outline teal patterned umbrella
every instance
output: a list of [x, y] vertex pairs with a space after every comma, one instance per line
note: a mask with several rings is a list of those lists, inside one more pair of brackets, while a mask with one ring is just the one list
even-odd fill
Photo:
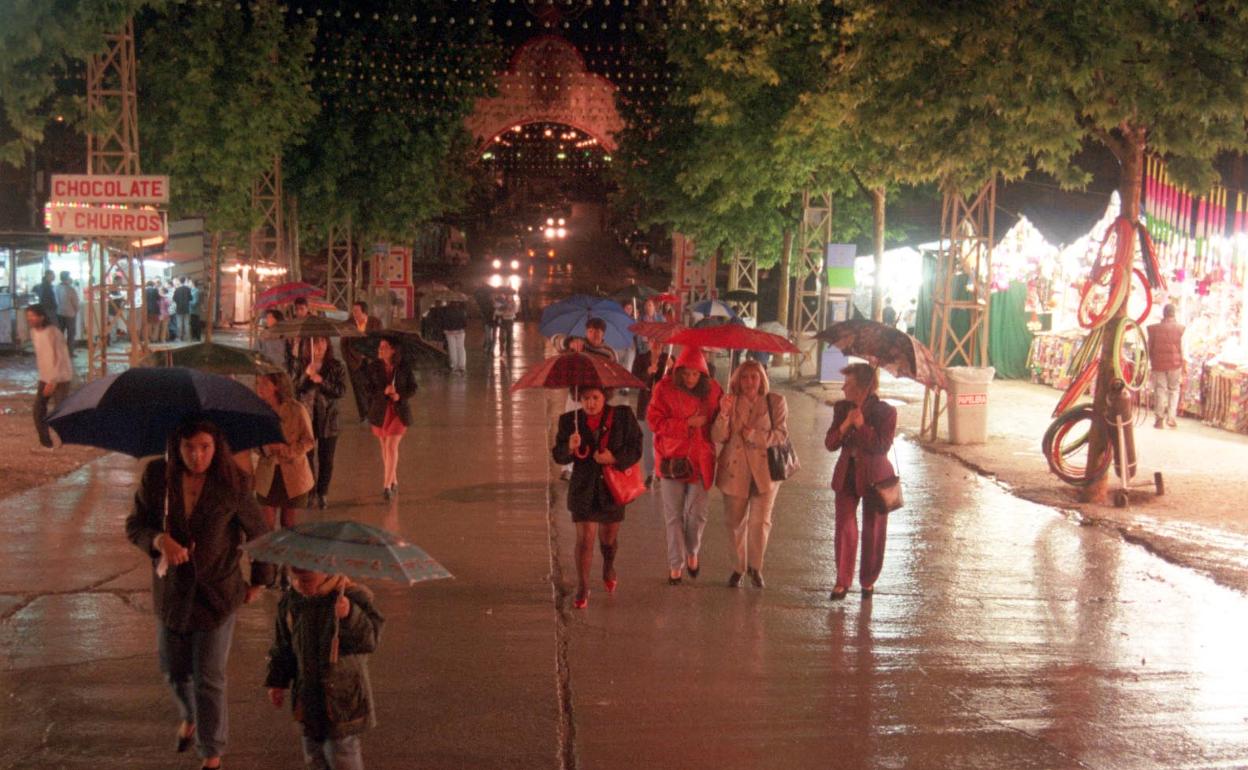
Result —
[[252, 558], [262, 562], [283, 564], [324, 573], [343, 574], [356, 579], [383, 579], [412, 584], [422, 581], [453, 577], [448, 571], [420, 548], [389, 532], [356, 521], [331, 521], [301, 524], [264, 535], [241, 546]]

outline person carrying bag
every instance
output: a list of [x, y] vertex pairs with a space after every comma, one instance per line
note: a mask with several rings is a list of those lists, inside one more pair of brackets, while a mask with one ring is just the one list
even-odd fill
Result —
[[614, 592], [618, 583], [614, 563], [618, 547], [618, 530], [624, 518], [626, 504], [644, 489], [638, 464], [641, 458], [641, 430], [631, 409], [626, 406], [607, 406], [610, 395], [604, 388], [581, 386], [578, 393], [581, 408], [559, 416], [559, 427], [551, 453], [553, 461], [560, 465], [573, 464], [566, 503], [577, 531], [576, 557], [578, 586], [573, 605], [579, 609], [586, 608], [590, 594], [588, 583], [595, 538], [599, 543], [603, 560], [603, 582], [608, 593]]
[[[837, 569], [837, 581], [830, 598], [837, 601], [844, 598], [852, 582], [859, 536], [856, 512], [861, 499], [863, 512], [860, 581], [863, 599], [872, 599], [875, 583], [882, 569], [889, 505], [900, 502], [899, 495], [893, 497], [893, 487], [900, 491], [897, 475], [887, 456], [895, 436], [897, 414], [895, 408], [878, 399], [878, 371], [869, 364], [850, 364], [843, 369], [845, 398], [834, 405], [833, 420], [825, 438], [825, 446], [830, 451], [840, 451], [831, 484], [835, 494], [835, 527], [834, 546]], [[891, 502], [885, 502], [882, 494], [889, 495]]]
[[699, 555], [703, 532], [707, 521], [708, 491], [714, 482], [716, 451], [711, 439], [711, 423], [716, 419], [723, 390], [710, 376], [706, 360], [700, 349], [688, 347], [682, 350], [676, 361], [674, 371], [658, 382], [653, 391], [646, 418], [655, 437], [655, 454], [658, 461], [659, 488], [665, 519], [669, 585], [680, 585], [685, 569], [691, 578], [696, 578], [700, 570]]

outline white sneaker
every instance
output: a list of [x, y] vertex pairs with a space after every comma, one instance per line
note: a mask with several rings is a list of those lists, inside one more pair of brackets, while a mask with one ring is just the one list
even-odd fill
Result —
[[570, 481], [571, 477], [571, 472], [567, 469], [562, 469], [559, 477], [561, 481]]

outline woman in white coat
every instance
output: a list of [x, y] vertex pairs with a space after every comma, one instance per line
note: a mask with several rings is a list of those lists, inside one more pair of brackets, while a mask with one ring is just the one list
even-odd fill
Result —
[[733, 552], [734, 567], [728, 581], [729, 588], [739, 587], [743, 575], [748, 575], [754, 587], [763, 588], [762, 567], [772, 523], [772, 509], [781, 483], [770, 478], [766, 448], [782, 444], [788, 438], [787, 405], [783, 396], [769, 393], [769, 381], [765, 370], [757, 361], [747, 360], [733, 372], [729, 385], [729, 393], [723, 396], [719, 413], [712, 427], [712, 440], [723, 445], [717, 460], [716, 485], [724, 496], [725, 519]]

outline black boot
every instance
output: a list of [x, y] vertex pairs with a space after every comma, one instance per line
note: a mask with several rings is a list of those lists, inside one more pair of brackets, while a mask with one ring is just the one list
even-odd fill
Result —
[[604, 585], [609, 593], [614, 592], [617, 584], [616, 573], [614, 566], [614, 561], [618, 548], [618, 541], [612, 544], [600, 543], [600, 548], [603, 560], [603, 579]]

